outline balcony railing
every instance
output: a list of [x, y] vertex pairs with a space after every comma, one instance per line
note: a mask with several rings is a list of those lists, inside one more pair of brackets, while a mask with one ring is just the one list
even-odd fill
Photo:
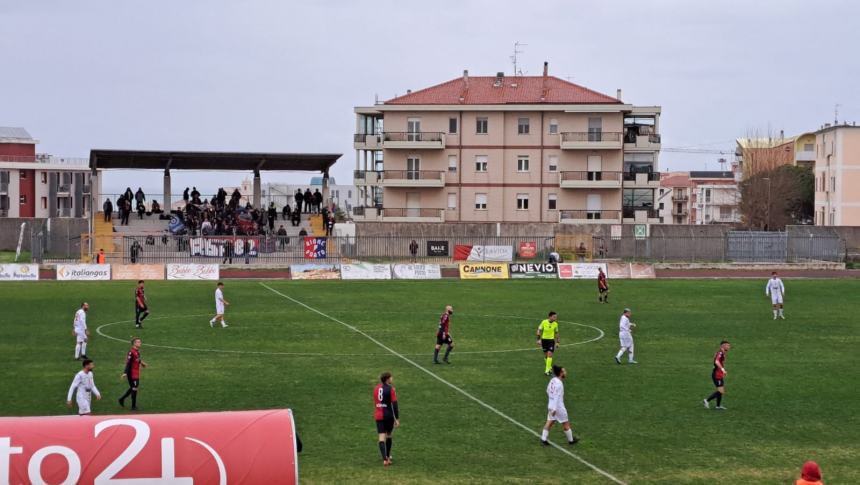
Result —
[[378, 133], [359, 133], [354, 135], [354, 142], [359, 143], [365, 143], [368, 136], [377, 137], [381, 134]]
[[442, 142], [445, 138], [445, 133], [439, 132], [383, 132], [383, 142]]
[[673, 194], [672, 199], [676, 201], [682, 202], [686, 202], [689, 198], [690, 197], [686, 194]]
[[384, 180], [428, 180], [441, 181], [444, 171], [432, 171], [410, 170], [385, 170], [382, 172]]
[[560, 220], [609, 220], [616, 221], [620, 219], [621, 211], [615, 210], [560, 210]]
[[608, 181], [621, 182], [621, 172], [617, 171], [561, 171], [561, 181]]
[[688, 212], [687, 208], [680, 208], [674, 207], [672, 211], [673, 216], [674, 215], [686, 215]]
[[659, 217], [659, 211], [652, 207], [623, 206], [622, 210], [622, 214], [624, 218], [635, 218], [636, 212], [645, 211], [646, 213], [646, 217], [650, 219], [657, 218]]
[[60, 193], [69, 193], [71, 188], [71, 184], [58, 184], [57, 187], [57, 192]]
[[625, 181], [636, 181], [638, 175], [642, 175], [646, 176], [647, 182], [659, 182], [661, 178], [661, 174], [658, 172], [624, 172], [623, 179]]
[[354, 179], [364, 180], [366, 177], [368, 171], [364, 170], [355, 170], [354, 173]]
[[622, 134], [619, 132], [561, 132], [562, 142], [620, 142]]
[[648, 143], [653, 144], [661, 144], [661, 134], [639, 134], [635, 132], [631, 131], [624, 134], [624, 142], [630, 144], [634, 144], [638, 142], [639, 138], [643, 138], [647, 137]]
[[399, 217], [428, 218], [441, 218], [442, 216], [443, 209], [435, 208], [388, 208], [386, 207], [381, 209], [383, 218]]

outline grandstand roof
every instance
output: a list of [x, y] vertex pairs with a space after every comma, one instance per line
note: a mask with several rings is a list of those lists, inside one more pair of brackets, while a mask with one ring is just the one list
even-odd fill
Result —
[[196, 152], [188, 151], [161, 151], [92, 149], [90, 155], [90, 169], [150, 169], [246, 171], [260, 170], [269, 171], [313, 171], [325, 173], [340, 158], [342, 154], [284, 153]]

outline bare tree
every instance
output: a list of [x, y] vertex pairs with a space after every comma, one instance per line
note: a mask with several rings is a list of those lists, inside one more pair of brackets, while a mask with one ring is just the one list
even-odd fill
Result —
[[796, 179], [792, 174], [780, 170], [780, 167], [791, 166], [794, 162], [794, 138], [786, 139], [782, 134], [776, 135], [770, 130], [763, 136], [759, 130], [750, 130], [745, 138], [738, 139], [736, 152], [742, 176], [740, 187], [741, 200], [739, 206], [743, 223], [750, 228], [765, 230], [777, 230], [792, 222], [789, 209], [801, 195], [798, 191]]

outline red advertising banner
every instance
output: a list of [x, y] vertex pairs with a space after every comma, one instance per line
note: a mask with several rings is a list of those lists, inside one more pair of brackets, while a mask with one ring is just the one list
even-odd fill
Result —
[[532, 241], [521, 241], [519, 247], [519, 257], [525, 259], [531, 259], [537, 257], [537, 249], [536, 242]]
[[234, 412], [146, 415], [0, 418], [0, 483], [102, 484], [121, 483], [128, 485], [258, 484], [263, 483], [298, 484], [298, 466], [295, 445], [293, 416], [290, 410]]
[[454, 250], [454, 254], [453, 261], [464, 261], [468, 260], [470, 255], [472, 251], [473, 245], [455, 245]]

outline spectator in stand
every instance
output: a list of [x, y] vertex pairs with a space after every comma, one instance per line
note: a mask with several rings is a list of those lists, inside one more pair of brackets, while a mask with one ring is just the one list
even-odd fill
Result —
[[163, 213], [157, 200], [153, 200], [151, 204], [151, 213], [154, 214], [161, 214]]
[[417, 262], [418, 245], [417, 241], [413, 239], [410, 243], [409, 246], [409, 250], [411, 257], [412, 262]]
[[313, 195], [308, 187], [303, 195], [304, 207], [304, 213], [312, 213], [312, 206], [314, 202]]
[[113, 205], [110, 198], [107, 198], [103, 205], [104, 217], [104, 222], [111, 222], [112, 220]]
[[145, 206], [143, 202], [137, 202], [137, 207], [136, 207], [139, 217], [139, 219], [143, 219], [143, 215], [144, 215], [146, 211]]
[[202, 222], [201, 227], [201, 232], [203, 236], [208, 236], [213, 234], [214, 230], [214, 229], [211, 223], [207, 218]]
[[292, 227], [296, 227], [300, 226], [301, 220], [301, 213], [299, 209], [297, 209], [292, 212]]
[[137, 204], [143, 204], [145, 201], [145, 195], [141, 187], [139, 187], [135, 194], [135, 200]]
[[127, 188], [123, 195], [125, 199], [129, 200], [130, 201], [134, 199], [134, 195], [130, 187], [127, 187]]
[[319, 189], [316, 189], [313, 195], [314, 196], [314, 200], [315, 212], [319, 213], [321, 209], [323, 201], [323, 196]]
[[580, 261], [585, 261], [587, 254], [587, 249], [583, 241], [579, 243], [581, 244], [577, 247], [576, 252], [577, 259]]
[[274, 232], [274, 224], [277, 217], [277, 211], [274, 202], [272, 202], [267, 212], [268, 226], [270, 232]]
[[191, 193], [191, 198], [192, 202], [196, 201], [198, 201], [194, 203], [200, 204], [199, 203], [200, 192], [197, 189], [195, 185], [194, 187], [193, 185]]
[[244, 241], [243, 249], [243, 253], [245, 260], [245, 265], [249, 264], [250, 260], [250, 253], [251, 251], [250, 242], [249, 238], [245, 238]]
[[299, 236], [308, 236], [308, 235], [307, 231], [303, 228], [301, 228], [301, 230], [299, 232]]
[[548, 262], [551, 263], [556, 263], [556, 264], [561, 262], [561, 258], [559, 253], [554, 249], [552, 249], [549, 254], [548, 258]]
[[99, 251], [97, 255], [96, 256], [96, 260], [97, 264], [105, 264], [106, 262], [106, 256], [103, 249], [99, 249]]
[[278, 236], [279, 246], [280, 250], [284, 250], [286, 245], [290, 242], [287, 236], [287, 232], [284, 226], [281, 224], [276, 234]]
[[823, 485], [822, 476], [819, 465], [814, 461], [807, 461], [802, 467], [800, 479], [796, 480], [795, 485]]
[[190, 188], [186, 187], [183, 192], [183, 200], [185, 203], [186, 206], [190, 200], [189, 189]]
[[295, 192], [294, 198], [296, 206], [295, 207], [295, 211], [301, 213], [302, 209], [303, 195], [300, 189], [297, 189], [296, 194]]
[[335, 224], [335, 217], [333, 213], [330, 213], [326, 221], [326, 236], [330, 236], [329, 237], [333, 236], [333, 231]]
[[234, 241], [231, 239], [229, 239], [224, 242], [223, 251], [224, 258], [223, 259], [222, 264], [232, 264], [232, 261], [234, 249]]
[[137, 263], [139, 257], [139, 253], [142, 251], [142, 247], [137, 240], [134, 240], [130, 248], [130, 259], [132, 264]]
[[282, 220], [289, 220], [291, 216], [291, 208], [289, 204], [285, 204], [283, 208], [282, 209]]
[[131, 203], [130, 198], [126, 198], [125, 196], [122, 196], [122, 203], [120, 211], [121, 219], [121, 225], [128, 225], [131, 209]]

